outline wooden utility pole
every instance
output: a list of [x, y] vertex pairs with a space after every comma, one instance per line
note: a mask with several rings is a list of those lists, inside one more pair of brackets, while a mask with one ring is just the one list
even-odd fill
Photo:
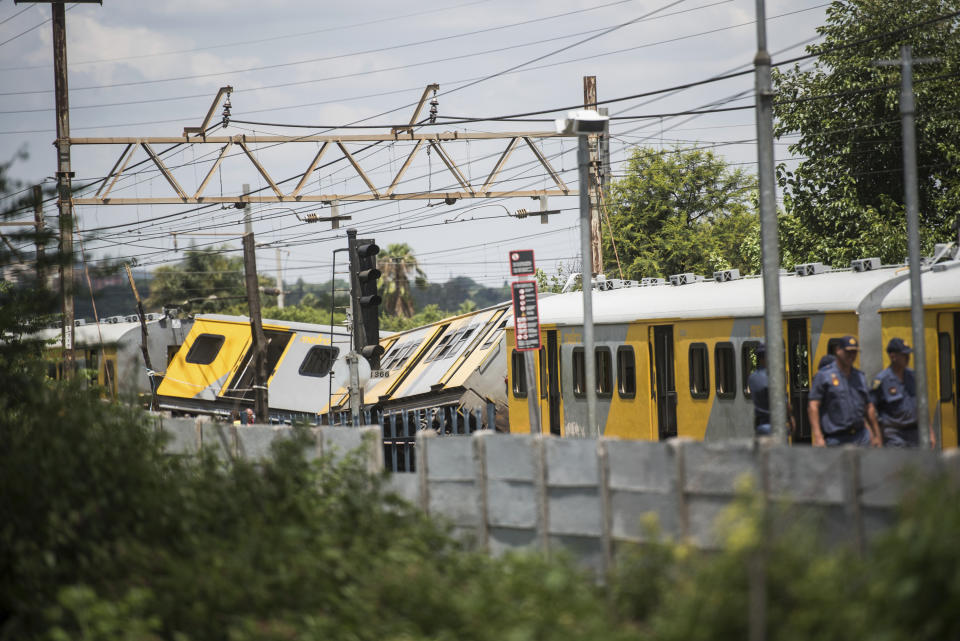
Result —
[[148, 349], [148, 333], [143, 305], [137, 289], [135, 283], [129, 264], [125, 263], [124, 265], [132, 291], [135, 297], [138, 315], [141, 328], [141, 350], [147, 372], [148, 380], [151, 391], [151, 405], [150, 409], [158, 409], [156, 406], [156, 389], [154, 377], [154, 373]]
[[267, 345], [265, 335], [263, 331], [258, 280], [257, 276], [254, 233], [248, 232], [243, 235], [244, 266], [247, 295], [252, 336], [252, 345], [254, 365], [254, 380], [253, 387], [255, 394], [254, 411], [258, 420], [267, 423], [269, 419], [266, 363]]
[[[591, 270], [593, 274], [599, 274], [603, 272], [602, 240], [600, 214], [599, 150], [598, 143], [600, 136], [590, 135], [588, 139], [589, 147], [589, 157], [587, 194], [589, 194], [591, 229]], [[596, 110], [597, 106], [597, 89], [595, 76], [585, 76], [583, 80], [584, 88], [584, 108]], [[580, 185], [581, 190], [585, 188]]]
[[52, 12], [56, 113], [57, 179], [60, 233], [59, 262], [62, 308], [63, 378], [73, 378], [75, 364], [74, 349], [74, 306], [73, 293], [74, 287], [72, 179], [73, 175], [71, 168], [66, 31], [64, 2], [52, 2]]
[[36, 270], [37, 286], [40, 288], [46, 288], [45, 265], [45, 240], [43, 236], [44, 229], [42, 205], [42, 189], [40, 185], [33, 186], [35, 225], [36, 241], [35, 239], [36, 253]]

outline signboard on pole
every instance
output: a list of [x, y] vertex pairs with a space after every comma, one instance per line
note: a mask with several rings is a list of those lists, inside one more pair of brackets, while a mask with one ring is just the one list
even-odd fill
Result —
[[537, 294], [537, 281], [519, 281], [512, 284], [512, 295], [515, 331], [516, 347], [517, 351], [532, 351], [539, 350], [541, 346]]
[[534, 250], [511, 250], [509, 254], [511, 275], [516, 276], [521, 276], [531, 275], [535, 274]]

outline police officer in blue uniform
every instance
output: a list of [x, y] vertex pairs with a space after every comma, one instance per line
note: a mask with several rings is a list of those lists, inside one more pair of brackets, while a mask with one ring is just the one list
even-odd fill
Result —
[[817, 372], [812, 383], [809, 395], [808, 414], [811, 426], [813, 446], [834, 446], [847, 444], [880, 446], [881, 439], [874, 406], [869, 397], [866, 379], [863, 372], [853, 366], [859, 350], [859, 344], [855, 336], [844, 336], [834, 350], [835, 361]]
[[[872, 382], [870, 396], [877, 410], [879, 424], [882, 430], [885, 445], [891, 447], [915, 447], [919, 446], [916, 393], [916, 378], [913, 370], [907, 367], [912, 350], [901, 338], [895, 337], [888, 342], [887, 351], [890, 361], [890, 366], [879, 373]], [[931, 426], [930, 433], [931, 446], [936, 442]]]
[[[769, 403], [769, 386], [765, 355], [766, 351], [765, 345], [761, 343], [753, 349], [757, 359], [758, 368], [748, 376], [747, 385], [750, 392], [754, 407], [754, 423], [756, 436], [771, 436], [771, 415]], [[787, 404], [789, 429], [791, 434], [794, 433], [794, 420], [790, 411], [788, 399]]]

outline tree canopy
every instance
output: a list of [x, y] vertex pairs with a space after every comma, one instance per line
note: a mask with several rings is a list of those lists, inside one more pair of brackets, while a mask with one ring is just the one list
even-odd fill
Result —
[[781, 245], [785, 264], [817, 260], [841, 266], [858, 257], [877, 256], [889, 263], [903, 262], [906, 252], [901, 121], [899, 111], [901, 74], [899, 66], [878, 66], [875, 61], [900, 59], [900, 44], [911, 44], [913, 58], [936, 58], [939, 62], [914, 65], [921, 238], [927, 252], [934, 242], [948, 241], [960, 207], [960, 82], [960, 22], [955, 15], [945, 21], [936, 19], [960, 10], [958, 0], [836, 0], [828, 7], [826, 24], [817, 29], [824, 39], [806, 48], [817, 57], [809, 69], [800, 64], [774, 75], [777, 94], [775, 108], [777, 137], [793, 142], [788, 149], [803, 160], [792, 170], [782, 166], [777, 170], [787, 215], [781, 219]]
[[617, 255], [625, 278], [635, 279], [689, 272], [709, 274], [718, 269], [737, 268], [744, 273], [754, 273], [760, 268], [759, 223], [755, 210], [756, 179], [741, 169], [731, 169], [722, 158], [709, 150], [637, 148], [627, 162], [625, 176], [611, 185], [608, 206], [609, 220], [616, 252], [611, 243], [610, 236], [604, 228], [604, 266], [607, 276], [618, 276]]
[[411, 275], [415, 284], [421, 287], [425, 285], [426, 277], [419, 265], [411, 247], [405, 243], [396, 243], [387, 246], [386, 252], [378, 257], [378, 265], [383, 275], [383, 280], [380, 291], [383, 302], [383, 309], [386, 314], [404, 318], [409, 318], [413, 316], [415, 311], [411, 289]]
[[[173, 305], [183, 305], [193, 311], [218, 312], [246, 301], [246, 294], [243, 258], [226, 254], [227, 246], [202, 248], [192, 247], [186, 250], [184, 259], [177, 264], [158, 267], [154, 272], [150, 287], [150, 295], [146, 303], [151, 308]], [[258, 279], [261, 286], [273, 286], [276, 280], [260, 274]], [[266, 306], [276, 300], [271, 297], [262, 297]]]

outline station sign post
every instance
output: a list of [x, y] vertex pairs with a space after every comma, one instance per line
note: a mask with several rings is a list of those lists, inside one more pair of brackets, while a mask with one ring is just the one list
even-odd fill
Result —
[[[541, 346], [537, 285], [536, 280], [517, 280], [511, 284], [514, 320], [515, 350], [524, 353], [527, 398], [531, 433], [541, 433], [539, 405], [539, 393], [537, 373], [532, 352], [539, 351]], [[509, 254], [511, 275], [521, 277], [535, 275], [534, 250], [512, 250]], [[514, 377], [518, 373], [513, 371]]]

